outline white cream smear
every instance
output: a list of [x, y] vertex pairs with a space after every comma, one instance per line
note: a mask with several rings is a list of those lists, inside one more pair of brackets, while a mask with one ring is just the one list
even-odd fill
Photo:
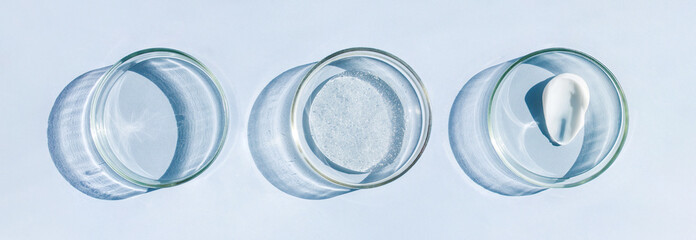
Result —
[[565, 145], [571, 142], [584, 126], [585, 120], [585, 114], [588, 108], [590, 97], [588, 85], [583, 78], [575, 74], [569, 73], [564, 73], [556, 76], [548, 82], [543, 91], [542, 100], [542, 104], [547, 131], [550, 139], [554, 143], [560, 145]]

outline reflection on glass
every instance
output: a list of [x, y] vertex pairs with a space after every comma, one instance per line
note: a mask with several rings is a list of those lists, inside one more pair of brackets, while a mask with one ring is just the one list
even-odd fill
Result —
[[187, 181], [198, 175], [214, 160], [222, 146], [227, 132], [227, 107], [221, 88], [213, 76], [201, 63], [184, 53], [170, 49], [146, 49], [127, 56], [115, 65], [91, 71], [77, 78], [66, 87], [56, 100], [49, 119], [48, 143], [52, 158], [61, 174], [77, 189], [92, 197], [103, 199], [122, 199], [157, 189], [177, 185]]

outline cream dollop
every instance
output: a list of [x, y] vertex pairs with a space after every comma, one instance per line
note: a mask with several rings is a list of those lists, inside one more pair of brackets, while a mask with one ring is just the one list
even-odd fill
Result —
[[590, 95], [588, 86], [582, 77], [571, 73], [564, 73], [558, 75], [549, 81], [543, 90], [542, 103], [545, 123], [550, 140], [554, 143], [560, 145], [565, 145], [572, 141], [579, 132], [584, 127], [585, 121], [585, 114], [589, 106]]

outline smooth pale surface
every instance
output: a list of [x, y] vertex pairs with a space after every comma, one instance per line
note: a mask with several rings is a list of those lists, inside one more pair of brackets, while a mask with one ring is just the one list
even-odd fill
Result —
[[[696, 22], [695, 1], [580, 1], [421, 1], [291, 2], [275, 1], [196, 3], [189, 1], [92, 1], [70, 3], [61, 1], [7, 1], [0, 9], [0, 90], [0, 188], [0, 234], [3, 239], [450, 239], [687, 239], [696, 235], [696, 161], [689, 160], [696, 156], [696, 127], [695, 80], [696, 33], [691, 26]], [[311, 201], [289, 196], [271, 185], [256, 168], [247, 146], [245, 121], [258, 94], [274, 77], [291, 68], [318, 60], [335, 51], [352, 46], [367, 46], [385, 49], [406, 61], [422, 78], [432, 102], [432, 135], [422, 157], [406, 175], [382, 187], [357, 191], [327, 200]], [[236, 103], [239, 127], [230, 129], [231, 137], [219, 160], [198, 178], [175, 188], [159, 190], [122, 201], [97, 201], [72, 188], [53, 166], [46, 144], [47, 119], [57, 95], [72, 79], [92, 69], [110, 65], [135, 50], [157, 46], [175, 47], [193, 55], [213, 70], [225, 87], [232, 103]], [[560, 46], [581, 50], [602, 61], [619, 79], [627, 95], [631, 118], [628, 142], [613, 166], [595, 180], [573, 189], [554, 189], [525, 197], [506, 197], [489, 192], [471, 181], [454, 160], [448, 138], [448, 115], [454, 99], [466, 81], [483, 69], [543, 48]]]
[[564, 73], [556, 76], [548, 82], [544, 89], [542, 97], [542, 103], [545, 122], [550, 140], [559, 145], [565, 145], [571, 141], [583, 127], [585, 122], [585, 114], [589, 105], [590, 97], [589, 88], [583, 78], [575, 74], [569, 73]]
[[175, 114], [167, 97], [156, 85], [146, 78], [133, 72], [128, 71], [124, 73], [119, 82], [112, 88], [105, 105], [105, 127], [110, 134], [106, 135], [114, 153], [123, 164], [137, 174], [153, 179], [158, 179], [164, 174], [172, 161], [176, 149], [178, 134]]

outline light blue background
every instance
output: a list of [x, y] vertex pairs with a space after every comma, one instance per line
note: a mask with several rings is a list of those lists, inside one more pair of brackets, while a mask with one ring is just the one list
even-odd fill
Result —
[[[510, 1], [444, 2], [426, 1], [258, 2], [251, 4], [192, 1], [112, 1], [101, 3], [78, 3], [15, 1], [2, 3], [0, 10], [0, 175], [0, 239], [115, 239], [120, 237], [146, 239], [224, 238], [245, 239], [421, 239], [506, 238], [521, 239], [600, 238], [682, 239], [696, 236], [696, 146], [696, 102], [696, 29], [696, 2], [680, 1]], [[288, 196], [268, 183], [254, 166], [246, 142], [246, 123], [254, 98], [269, 81], [287, 69], [320, 59], [337, 50], [356, 46], [376, 47], [394, 53], [415, 68], [430, 93], [434, 117], [431, 140], [421, 159], [404, 177], [377, 189], [362, 190], [327, 200], [313, 201]], [[132, 51], [157, 46], [177, 48], [200, 58], [225, 83], [237, 109], [237, 125], [223, 155], [205, 174], [182, 186], [161, 190], [121, 201], [94, 200], [71, 187], [56, 170], [47, 151], [46, 131], [48, 115], [57, 95], [71, 80], [84, 72], [112, 64]], [[449, 147], [447, 134], [448, 114], [455, 96], [468, 79], [485, 68], [539, 49], [558, 46], [582, 50], [601, 60], [615, 73], [626, 92], [630, 110], [629, 138], [621, 155], [609, 170], [590, 183], [571, 189], [554, 189], [527, 197], [507, 197], [488, 192], [471, 181], [458, 166]]]

